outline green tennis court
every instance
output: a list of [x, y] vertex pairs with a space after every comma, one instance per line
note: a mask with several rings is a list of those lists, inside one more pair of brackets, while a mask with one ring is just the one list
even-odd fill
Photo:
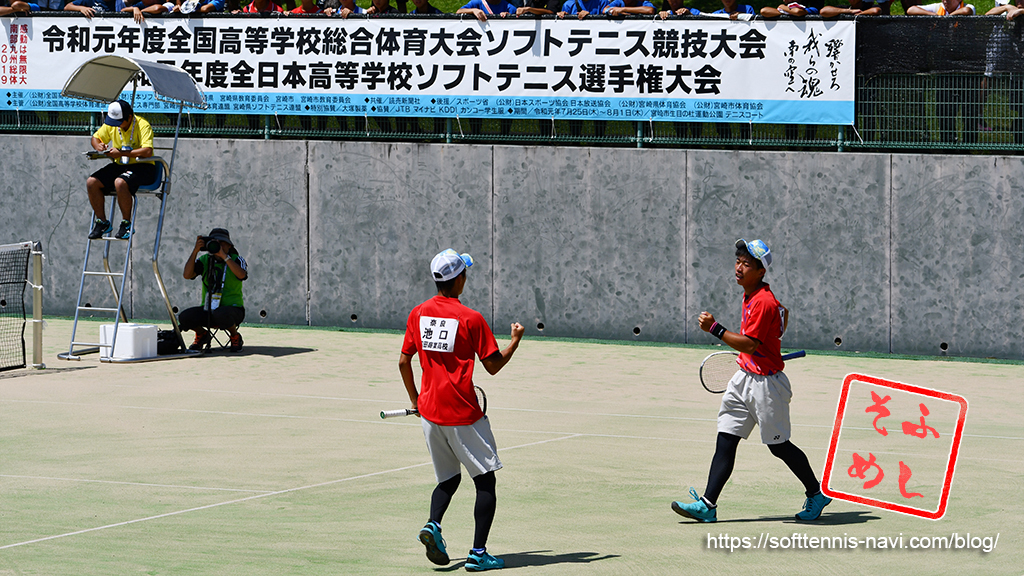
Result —
[[[96, 358], [67, 363], [55, 359], [70, 337], [70, 321], [50, 318], [45, 336], [47, 370], [0, 373], [0, 575], [209, 575], [420, 574], [458, 570], [472, 539], [473, 484], [465, 481], [446, 516], [443, 530], [454, 563], [439, 569], [427, 561], [415, 536], [426, 519], [434, 478], [418, 421], [413, 417], [381, 421], [378, 412], [408, 405], [397, 368], [401, 334], [242, 326], [247, 348], [242, 354], [127, 365], [100, 364]], [[740, 447], [735, 470], [720, 500], [718, 524], [696, 524], [672, 513], [670, 503], [704, 487], [714, 444], [718, 398], [702, 390], [696, 371], [708, 348], [525, 340], [510, 364], [495, 378], [478, 369], [476, 382], [488, 391], [489, 414], [505, 467], [498, 475], [498, 511], [487, 548], [517, 574], [1024, 574], [1024, 424], [1024, 367], [1019, 363], [984, 363], [814, 354], [786, 365], [793, 388], [794, 438], [821, 477], [843, 377], [856, 372], [963, 395], [971, 403], [946, 517], [931, 521], [836, 500], [817, 523], [798, 523], [792, 518], [804, 501], [797, 479], [753, 436]], [[905, 548], [798, 549], [803, 537], [898, 541]], [[995, 549], [910, 549], [910, 539], [965, 536], [989, 538]], [[787, 538], [775, 549], [722, 549], [720, 542]]]

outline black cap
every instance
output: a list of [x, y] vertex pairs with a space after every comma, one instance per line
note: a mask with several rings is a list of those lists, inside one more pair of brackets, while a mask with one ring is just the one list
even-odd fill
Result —
[[208, 236], [212, 239], [228, 243], [234, 245], [227, 230], [222, 228], [215, 228], [211, 230]]

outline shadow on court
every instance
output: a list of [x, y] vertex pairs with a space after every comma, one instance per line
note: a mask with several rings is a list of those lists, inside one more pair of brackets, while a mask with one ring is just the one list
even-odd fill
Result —
[[[716, 523], [740, 523], [773, 522], [778, 523], [827, 526], [861, 524], [882, 519], [870, 511], [853, 511], [851, 512], [823, 513], [818, 520], [804, 522], [796, 519], [793, 515], [781, 516], [767, 516], [755, 518], [719, 519]], [[683, 520], [679, 524], [688, 524], [697, 522]]]
[[299, 354], [315, 352], [318, 349], [298, 347], [274, 346], [251, 346], [245, 345], [241, 351], [233, 353], [225, 349], [212, 349], [207, 355], [220, 354], [240, 357], [251, 356], [264, 356], [276, 358], [280, 358]]
[[10, 371], [0, 372], [0, 379], [14, 378], [30, 376], [45, 375], [53, 375], [57, 373], [71, 372], [96, 368], [96, 366], [79, 366], [75, 367], [58, 368], [48, 367], [42, 370], [30, 368], [19, 369]]
[[[517, 553], [501, 554], [497, 557], [505, 560], [505, 569], [521, 567], [540, 566], [545, 566], [559, 564], [574, 564], [589, 563], [602, 560], [618, 558], [618, 555], [601, 555], [595, 552], [580, 552], [561, 554], [552, 554], [551, 549]], [[460, 569], [465, 566], [465, 560], [449, 566], [435, 569], [435, 571], [446, 572]]]

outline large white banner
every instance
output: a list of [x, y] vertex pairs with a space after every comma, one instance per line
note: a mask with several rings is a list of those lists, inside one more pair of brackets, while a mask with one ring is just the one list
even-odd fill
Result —
[[[307, 18], [152, 18], [140, 25], [128, 18], [33, 18], [1, 19], [6, 36], [0, 55], [0, 109], [95, 111], [96, 104], [60, 97], [60, 89], [78, 66], [97, 55], [112, 54], [178, 65], [194, 76], [205, 92], [212, 112], [253, 114], [549, 118], [760, 123], [853, 124], [854, 115], [855, 22], [845, 21], [636, 20], [492, 18], [486, 22], [466, 19]], [[172, 111], [142, 86], [136, 99], [139, 111]]]

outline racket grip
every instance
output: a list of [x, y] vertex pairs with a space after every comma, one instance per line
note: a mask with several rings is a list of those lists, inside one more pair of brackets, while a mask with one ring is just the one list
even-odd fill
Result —
[[401, 409], [399, 410], [393, 410], [381, 411], [380, 415], [382, 419], [386, 419], [390, 418], [408, 416], [418, 414], [417, 410], [409, 409]]
[[802, 350], [791, 353], [782, 356], [783, 361], [799, 358], [806, 357], [806, 351]]

